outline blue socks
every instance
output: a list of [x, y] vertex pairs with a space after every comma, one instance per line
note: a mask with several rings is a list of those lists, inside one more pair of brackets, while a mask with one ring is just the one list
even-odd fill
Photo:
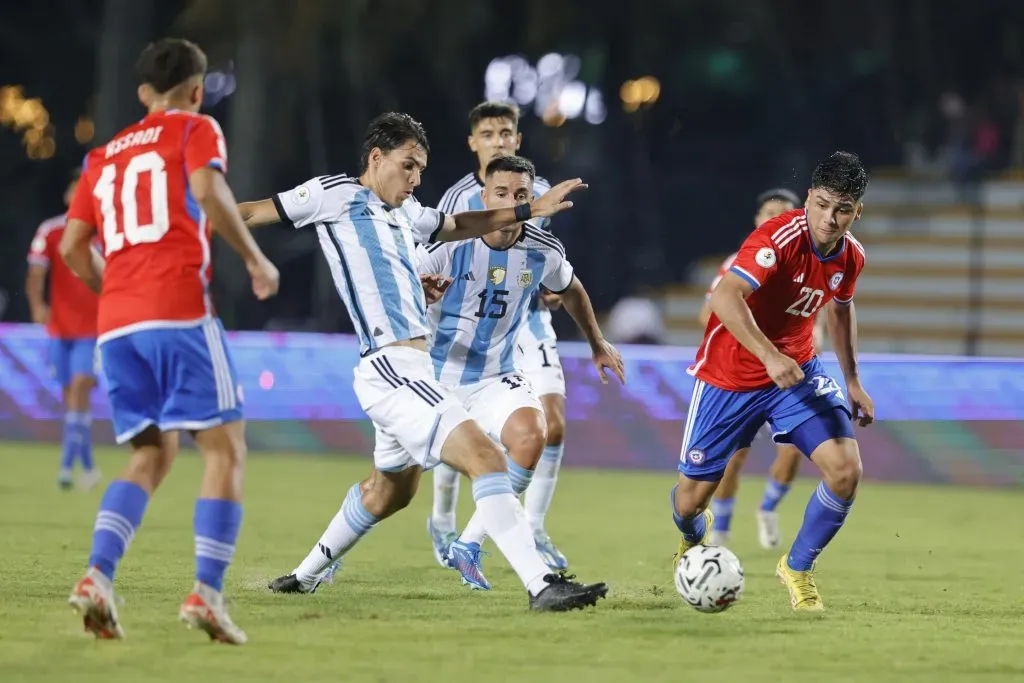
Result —
[[670, 496], [670, 504], [672, 508], [673, 520], [686, 541], [690, 543], [699, 543], [705, 535], [706, 531], [706, 521], [703, 512], [691, 517], [680, 517], [675, 510], [675, 495], [678, 484], [671, 489]]
[[835, 495], [822, 480], [812, 495], [807, 505], [802, 525], [789, 553], [788, 564], [791, 569], [798, 571], [807, 571], [811, 569], [814, 562], [842, 526], [853, 504], [853, 500], [844, 500]]
[[89, 566], [96, 567], [111, 580], [113, 580], [117, 565], [124, 554], [143, 518], [150, 496], [136, 484], [119, 480], [111, 483], [104, 495], [95, 521], [92, 548], [89, 559]]
[[91, 414], [71, 411], [65, 414], [62, 444], [62, 450], [60, 470], [73, 470], [76, 458], [81, 460], [83, 469], [87, 472], [92, 470], [94, 466], [91, 439]]
[[713, 530], [725, 533], [730, 530], [731, 520], [735, 503], [735, 498], [722, 499], [713, 498], [711, 502], [711, 510], [714, 516]]
[[232, 560], [243, 514], [241, 503], [222, 499], [198, 499], [195, 504], [194, 521], [196, 565], [196, 580], [205, 584], [220, 592], [223, 588], [224, 575]]
[[771, 512], [775, 511], [778, 505], [788, 492], [790, 488], [790, 484], [783, 484], [779, 482], [772, 477], [769, 477], [766, 483], [763, 499], [760, 508], [762, 511]]
[[515, 495], [520, 495], [527, 490], [533, 477], [533, 470], [528, 470], [519, 465], [509, 457], [506, 456], [508, 473], [511, 486]]

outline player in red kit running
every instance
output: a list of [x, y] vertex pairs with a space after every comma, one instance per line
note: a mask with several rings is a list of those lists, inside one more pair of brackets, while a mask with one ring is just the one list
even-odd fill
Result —
[[242, 517], [241, 486], [246, 451], [241, 390], [208, 290], [211, 277], [211, 231], [215, 231], [242, 257], [252, 278], [253, 293], [263, 299], [277, 292], [279, 273], [259, 249], [241, 219], [226, 179], [226, 143], [215, 120], [199, 114], [207, 59], [199, 48], [185, 40], [165, 39], [146, 47], [139, 60], [139, 97], [149, 114], [86, 156], [83, 175], [72, 204], [60, 250], [69, 267], [98, 292], [101, 279], [90, 256], [89, 242], [98, 230], [105, 260], [98, 314], [98, 338], [117, 442], [131, 444], [132, 454], [126, 471], [106, 489], [95, 523], [88, 571], [72, 590], [69, 602], [84, 617], [85, 628], [100, 638], [121, 638], [125, 635], [116, 615], [113, 588], [114, 571], [138, 528], [150, 498], [172, 466], [181, 430], [191, 433], [205, 461], [205, 471], [194, 513], [196, 584], [179, 611], [182, 620], [220, 642], [243, 644], [247, 636], [228, 617], [222, 595], [224, 574], [232, 558]]
[[[70, 489], [73, 483], [72, 474], [76, 460], [81, 462], [82, 474], [79, 483], [82, 488], [90, 489], [98, 483], [99, 473], [95, 468], [92, 451], [90, 394], [96, 385], [96, 329], [98, 298], [67, 266], [60, 258], [58, 248], [66, 223], [66, 216], [62, 214], [44, 221], [38, 228], [29, 251], [26, 291], [33, 322], [45, 325], [49, 337], [48, 360], [51, 374], [61, 387], [65, 412], [61, 460], [57, 483], [63, 489]], [[64, 194], [65, 205], [70, 205], [80, 175], [77, 168]], [[43, 295], [49, 279], [49, 304]]]
[[[756, 521], [759, 543], [764, 549], [775, 549], [780, 542], [779, 519], [776, 509], [787, 493], [798, 472], [803, 454], [793, 445], [780, 443], [770, 469], [762, 500], [756, 514]], [[740, 481], [740, 474], [749, 453], [749, 448], [741, 448], [732, 456], [711, 502], [711, 508], [714, 518], [714, 526], [709, 537], [709, 545], [729, 545], [731, 521]], [[793, 192], [784, 188], [774, 188], [761, 193], [757, 198], [757, 209], [754, 219], [754, 227], [759, 226], [778, 215], [791, 211], [802, 203]], [[699, 314], [699, 322], [706, 329], [712, 314], [710, 300], [714, 289], [731, 267], [738, 253], [734, 253], [725, 259], [706, 293], [705, 302]], [[816, 352], [820, 354], [824, 335], [824, 315], [819, 313], [814, 317], [813, 345]], [[762, 432], [770, 435], [770, 428], [766, 425]]]
[[[675, 562], [692, 546], [706, 543], [714, 522], [708, 504], [734, 452], [749, 445], [763, 422], [770, 423], [776, 443], [792, 443], [821, 469], [824, 478], [808, 502], [802, 526], [787, 556], [781, 557], [776, 572], [788, 589], [794, 610], [822, 610], [823, 605], [812, 575], [817, 557], [840, 529], [851, 507], [861, 475], [861, 461], [851, 419], [867, 426], [874, 418], [874, 406], [858, 379], [853, 295], [865, 258], [863, 247], [848, 231], [861, 214], [869, 176], [856, 155], [836, 151], [815, 168], [805, 208], [786, 212], [758, 227], [743, 243], [731, 268], [711, 296], [712, 315], [694, 365], [688, 370], [696, 379], [684, 433], [677, 484], [672, 490], [673, 518], [682, 535]], [[827, 374], [812, 344], [814, 317], [826, 303], [831, 339], [845, 378], [849, 403], [838, 382]]]

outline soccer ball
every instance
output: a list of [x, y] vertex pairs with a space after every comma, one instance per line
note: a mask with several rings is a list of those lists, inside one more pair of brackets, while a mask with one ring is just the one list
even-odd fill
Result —
[[726, 610], [741, 597], [744, 586], [744, 572], [739, 560], [733, 552], [723, 546], [702, 546], [698, 545], [687, 550], [676, 567], [674, 577], [676, 589], [684, 601], [699, 612], [716, 613]]

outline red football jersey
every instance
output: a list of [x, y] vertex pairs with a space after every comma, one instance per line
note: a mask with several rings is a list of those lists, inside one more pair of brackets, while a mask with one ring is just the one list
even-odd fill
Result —
[[227, 171], [226, 145], [219, 125], [208, 116], [177, 110], [153, 113], [119, 133], [105, 146], [92, 150], [86, 157], [83, 173], [68, 215], [97, 227], [106, 263], [99, 305], [98, 329], [101, 339], [130, 331], [200, 320], [214, 313], [207, 291], [211, 276], [210, 226], [189, 189], [188, 178], [193, 171], [208, 166]]
[[[848, 232], [834, 254], [824, 259], [819, 255], [809, 236], [805, 209], [800, 208], [780, 215], [762, 224], [745, 240], [729, 270], [752, 284], [755, 289], [746, 301], [759, 328], [780, 351], [802, 365], [814, 356], [813, 330], [816, 313], [833, 298], [840, 303], [850, 303], [853, 298], [857, 279], [864, 266], [865, 253], [862, 245]], [[735, 391], [748, 391], [773, 385], [760, 361], [740, 344], [713, 313], [695, 362], [687, 371], [699, 379], [719, 388]]]
[[98, 297], [83, 281], [74, 274], [59, 255], [59, 245], [66, 222], [65, 215], [59, 215], [40, 223], [27, 256], [30, 264], [49, 268], [49, 285], [50, 317], [47, 327], [48, 334], [52, 337], [62, 339], [77, 339], [94, 338], [97, 334], [97, 319]]

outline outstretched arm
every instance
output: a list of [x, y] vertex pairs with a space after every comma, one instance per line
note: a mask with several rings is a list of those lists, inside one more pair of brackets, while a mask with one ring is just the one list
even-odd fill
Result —
[[476, 238], [497, 230], [532, 218], [549, 217], [572, 207], [573, 203], [564, 199], [569, 193], [588, 187], [578, 178], [560, 183], [538, 198], [529, 203], [517, 207], [480, 211], [469, 211], [445, 216], [441, 225], [433, 236], [433, 241], [458, 241]]

